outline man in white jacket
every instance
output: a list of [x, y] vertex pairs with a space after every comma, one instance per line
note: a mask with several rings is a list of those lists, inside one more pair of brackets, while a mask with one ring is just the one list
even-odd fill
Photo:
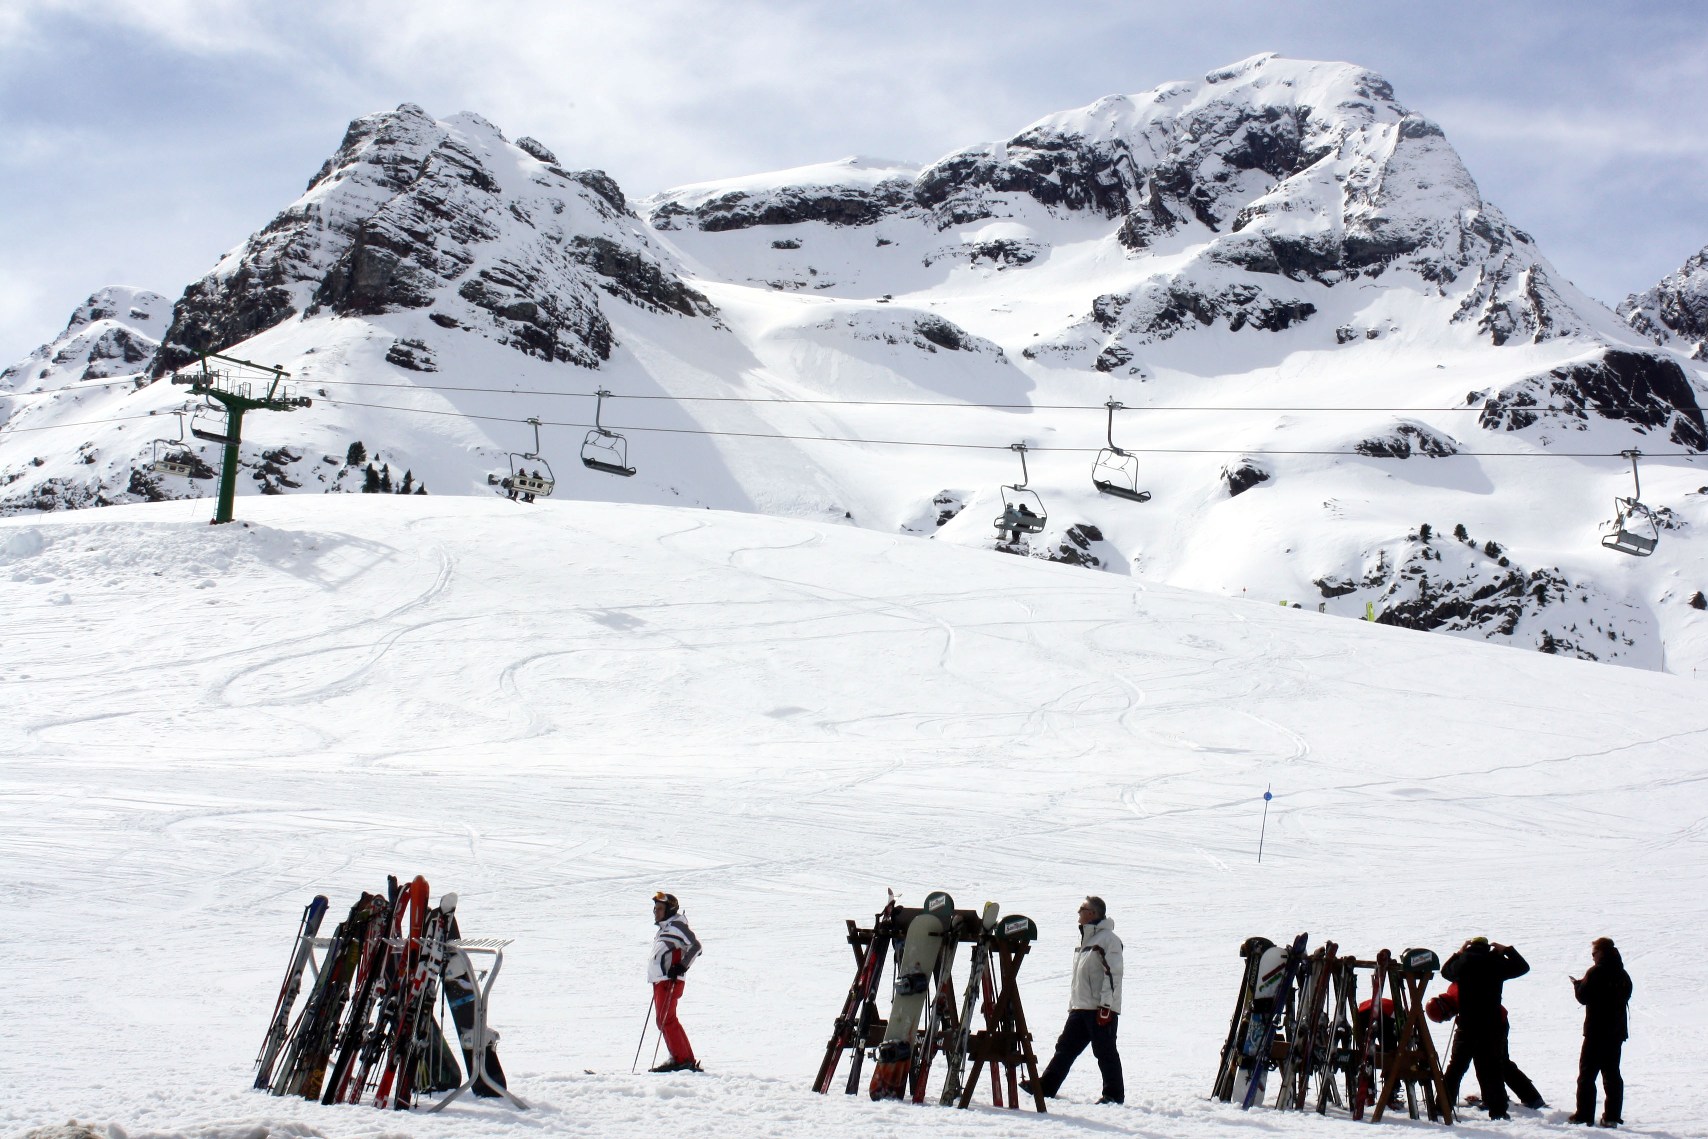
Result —
[[657, 926], [649, 963], [648, 978], [653, 986], [653, 1003], [657, 1026], [670, 1054], [669, 1060], [650, 1070], [655, 1072], [700, 1071], [701, 1066], [694, 1057], [692, 1047], [677, 1017], [677, 1005], [684, 989], [683, 977], [701, 950], [701, 945], [688, 925], [675, 896], [661, 891], [653, 897], [653, 918]]
[[1124, 1081], [1116, 1041], [1121, 1004], [1123, 965], [1123, 942], [1114, 933], [1103, 899], [1090, 895], [1078, 909], [1080, 944], [1074, 954], [1068, 1020], [1057, 1042], [1054, 1055], [1039, 1079], [1044, 1096], [1054, 1098], [1076, 1060], [1089, 1043], [1098, 1064], [1103, 1082], [1100, 1103], [1123, 1103]]

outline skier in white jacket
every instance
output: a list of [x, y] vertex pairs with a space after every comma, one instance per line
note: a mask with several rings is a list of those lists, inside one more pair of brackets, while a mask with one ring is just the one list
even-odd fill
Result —
[[1098, 1063], [1102, 1080], [1101, 1104], [1124, 1102], [1124, 1080], [1116, 1042], [1121, 1004], [1123, 968], [1123, 944], [1114, 932], [1103, 899], [1090, 895], [1078, 909], [1080, 944], [1074, 954], [1068, 1020], [1056, 1044], [1054, 1055], [1039, 1079], [1043, 1095], [1054, 1099], [1076, 1059], [1089, 1044]]
[[670, 1054], [669, 1060], [650, 1070], [654, 1072], [695, 1071], [702, 1070], [693, 1053], [692, 1047], [677, 1017], [677, 1006], [684, 988], [683, 976], [701, 951], [701, 945], [681, 913], [679, 902], [674, 895], [660, 891], [653, 897], [653, 919], [657, 926], [649, 963], [648, 978], [653, 986], [653, 1003], [657, 1026]]

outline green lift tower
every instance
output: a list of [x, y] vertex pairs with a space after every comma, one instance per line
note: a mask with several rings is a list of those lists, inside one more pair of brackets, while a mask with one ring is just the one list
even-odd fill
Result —
[[[191, 419], [191, 435], [223, 446], [223, 452], [218, 503], [212, 525], [232, 522], [243, 418], [246, 411], [288, 411], [311, 406], [310, 398], [291, 395], [283, 385], [290, 375], [280, 367], [261, 365], [237, 358], [207, 352], [195, 364], [172, 375], [172, 383], [189, 385], [194, 393], [204, 396], [209, 402]], [[214, 404], [223, 410], [223, 425]]]

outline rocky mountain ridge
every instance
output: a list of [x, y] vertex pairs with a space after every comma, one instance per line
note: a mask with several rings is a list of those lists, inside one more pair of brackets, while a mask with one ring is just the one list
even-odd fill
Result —
[[1618, 314], [1635, 330], [1659, 344], [1670, 347], [1699, 361], [1708, 361], [1708, 247], [1691, 257], [1676, 271], [1645, 292], [1628, 297], [1619, 307]]
[[[1112, 96], [924, 165], [861, 158], [674, 189], [632, 203], [608, 175], [564, 166], [548, 148], [467, 113], [437, 120], [413, 104], [357, 120], [300, 197], [166, 306], [117, 289], [96, 294], [62, 337], [0, 377], [0, 513], [209, 494], [216, 452], [192, 446], [204, 478], [164, 478], [148, 464], [177, 426], [167, 415], [196, 405], [162, 377], [207, 349], [285, 364], [313, 409], [254, 421], [241, 452], [245, 490], [486, 493], [487, 476], [556, 459], [557, 493], [828, 518], [1211, 590], [1249, 592], [1344, 615], [1653, 668], [1708, 656], [1708, 630], [1686, 599], [1708, 584], [1692, 535], [1708, 518], [1691, 457], [1707, 449], [1703, 372], [1672, 339], [1660, 346], [1573, 288], [1481, 192], [1441, 132], [1366, 68], [1262, 56], [1139, 95]], [[1615, 494], [1630, 494], [1629, 448], [1645, 451], [1644, 495], [1662, 505], [1663, 554], [1637, 567], [1599, 549], [1593, 532]], [[1051, 509], [1038, 534], [998, 542], [991, 524], [1021, 471], [1007, 445], [1018, 436], [1033, 450], [1027, 473]], [[1119, 438], [1152, 500], [1140, 507], [1098, 494], [1083, 476], [1099, 446]], [[623, 430], [637, 477], [613, 481], [575, 465], [575, 444], [598, 418]], [[1447, 528], [1478, 538], [1442, 546]], [[1133, 409], [1103, 418], [1107, 398]]]

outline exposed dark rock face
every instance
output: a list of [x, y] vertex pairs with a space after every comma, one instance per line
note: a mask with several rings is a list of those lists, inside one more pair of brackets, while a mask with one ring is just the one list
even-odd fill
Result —
[[605, 238], [577, 236], [572, 243], [578, 259], [602, 278], [601, 285], [605, 290], [633, 304], [659, 311], [672, 311], [686, 316], [713, 315], [716, 311], [706, 298], [636, 249]]
[[1361, 440], [1353, 447], [1357, 453], [1372, 457], [1406, 459], [1414, 453], [1436, 458], [1457, 454], [1460, 450], [1456, 442], [1424, 425], [1401, 421], [1390, 431], [1382, 435]]
[[1094, 569], [1104, 566], [1104, 557], [1095, 551], [1104, 546], [1104, 537], [1099, 527], [1081, 522], [1068, 527], [1063, 536], [1063, 541], [1044, 555], [1046, 560]]
[[317, 288], [341, 256], [356, 243], [359, 229], [376, 207], [412, 186], [419, 178], [427, 158], [444, 138], [444, 131], [419, 106], [405, 103], [394, 111], [352, 121], [339, 149], [310, 181], [305, 195], [223, 260], [212, 273], [189, 286], [178, 303], [154, 372], [158, 375], [194, 360], [199, 354], [227, 347], [296, 315], [310, 303]]
[[387, 362], [406, 369], [419, 372], [434, 372], [438, 370], [430, 349], [424, 342], [416, 339], [397, 339], [388, 350], [385, 358]]
[[1618, 307], [1618, 314], [1634, 329], [1660, 344], [1672, 347], [1697, 360], [1708, 360], [1708, 247], [1687, 260], [1681, 268], [1644, 293], [1631, 295]]
[[549, 166], [554, 166], [558, 164], [558, 160], [554, 154], [539, 141], [527, 136], [522, 136], [516, 140], [516, 146], [532, 157]]
[[1609, 597], [1593, 584], [1572, 581], [1557, 568], [1527, 570], [1510, 562], [1491, 541], [1480, 551], [1473, 540], [1449, 541], [1423, 527], [1398, 548], [1375, 550], [1376, 560], [1351, 591], [1343, 587], [1348, 579], [1326, 577], [1317, 583], [1327, 599], [1362, 590], [1371, 594], [1372, 613], [1378, 623], [1425, 631], [1468, 633], [1546, 652], [1594, 660], [1620, 659], [1650, 635], [1651, 618], [1638, 607]]
[[837, 226], [865, 226], [912, 202], [912, 183], [904, 178], [894, 178], [871, 185], [792, 186], [765, 193], [733, 191], [691, 207], [674, 199], [666, 199], [653, 210], [650, 221], [658, 228], [666, 230], [688, 226], [714, 232], [815, 221]]
[[846, 334], [856, 341], [877, 341], [893, 345], [908, 345], [932, 354], [941, 350], [979, 354], [991, 354], [999, 364], [1007, 361], [1002, 349], [991, 341], [973, 335], [954, 323], [935, 314], [904, 309], [893, 312], [861, 314], [851, 319], [828, 322], [817, 327], [824, 329], [845, 328], [851, 330]]
[[929, 343], [951, 351], [958, 351], [970, 346], [970, 342], [964, 330], [948, 320], [934, 316], [923, 316], [914, 322], [915, 331]]
[[1235, 497], [1260, 484], [1269, 481], [1272, 476], [1270, 472], [1254, 460], [1247, 458], [1223, 468], [1221, 477], [1228, 487], [1229, 497]]
[[933, 252], [923, 259], [923, 264], [927, 267], [945, 260], [963, 260], [970, 264], [989, 263], [999, 270], [1028, 264], [1037, 259], [1044, 250], [1038, 243], [1011, 239], [994, 239], [984, 241], [953, 245]]
[[621, 189], [600, 170], [565, 172], [548, 149], [530, 138], [511, 146], [491, 123], [469, 114], [439, 122], [409, 103], [393, 112], [359, 119], [299, 200], [183, 294], [155, 370], [158, 374], [302, 314], [374, 315], [433, 307], [436, 325], [474, 332], [541, 358], [595, 368], [612, 351], [610, 325], [600, 308], [600, 290], [629, 303], [688, 316], [711, 314], [711, 306], [648, 252], [649, 240], [634, 222]]
[[1472, 392], [1466, 401], [1472, 405], [1483, 400], [1479, 424], [1487, 430], [1512, 431], [1531, 427], [1546, 417], [1548, 425], [1581, 429], [1591, 411], [1607, 419], [1626, 421], [1645, 431], [1666, 429], [1668, 440], [1695, 451], [1708, 450], [1708, 432], [1694, 386], [1678, 363], [1661, 355], [1609, 348], [1596, 359], [1555, 368], [1545, 375], [1524, 380], [1492, 394]]

